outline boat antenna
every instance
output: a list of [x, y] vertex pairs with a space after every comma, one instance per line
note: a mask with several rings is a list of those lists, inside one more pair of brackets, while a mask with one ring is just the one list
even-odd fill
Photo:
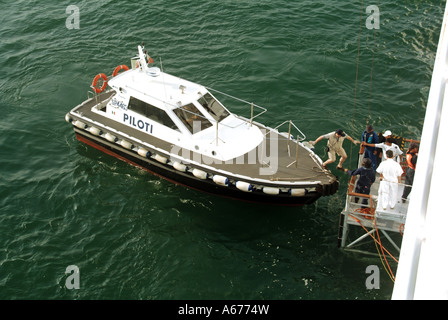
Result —
[[163, 73], [163, 71], [162, 59], [160, 56], [159, 58], [160, 64], [160, 68]]
[[162, 59], [163, 58], [159, 57], [160, 65], [161, 72], [162, 74], [162, 78], [164, 90], [165, 96], [165, 101], [167, 101], [167, 97], [166, 88], [165, 82], [163, 68]]
[[142, 46], [138, 46], [139, 56], [139, 63], [141, 67], [145, 74], [147, 71], [147, 65], [144, 52]]

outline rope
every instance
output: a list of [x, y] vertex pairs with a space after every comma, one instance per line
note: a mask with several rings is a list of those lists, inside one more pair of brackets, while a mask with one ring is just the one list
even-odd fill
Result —
[[390, 257], [398, 263], [398, 260], [394, 257], [392, 255], [388, 250], [384, 248], [380, 242], [376, 239], [370, 233], [361, 222], [361, 221], [354, 216], [350, 214], [348, 215], [351, 217], [360, 224], [363, 229], [373, 238], [375, 242], [379, 244], [386, 252]]
[[[385, 256], [384, 250], [385, 250], [384, 246], [382, 245], [381, 240], [378, 229], [376, 223], [376, 219], [375, 217], [373, 221], [377, 236], [378, 236], [378, 241], [382, 252], [382, 256], [380, 253], [379, 256], [384, 268], [393, 282], [395, 282], [395, 277], [387, 260]], [[398, 260], [391, 256], [389, 252], [388, 254], [398, 263]], [[378, 247], [375, 241], [375, 244], [377, 248], [378, 254], [379, 252]], [[384, 265], [384, 261], [386, 262], [387, 268]], [[383, 258], [384, 256], [384, 260], [383, 262]]]
[[402, 236], [403, 236], [404, 230], [404, 224], [401, 224], [399, 227], [399, 231], [401, 235]]
[[354, 101], [354, 105], [353, 110], [354, 108], [352, 119], [353, 120], [352, 123], [353, 125], [355, 115], [356, 107], [357, 86], [358, 78], [359, 66], [360, 46], [360, 42], [362, 26], [363, 5], [363, 0], [361, 0], [360, 22], [359, 24], [358, 39], [357, 58], [356, 67], [355, 84]]
[[[361, 0], [361, 4], [360, 21], [358, 35], [358, 44], [356, 64], [355, 86], [354, 99], [353, 109], [352, 122], [351, 128], [354, 133], [354, 126], [356, 110], [358, 83], [359, 66], [360, 54], [360, 47], [361, 37], [363, 10], [363, 0]], [[377, 34], [376, 27], [374, 31], [373, 42], [372, 57], [370, 75], [370, 81], [369, 94], [367, 108], [368, 109], [366, 121], [366, 125], [370, 124], [369, 123], [369, 118], [371, 118], [371, 113], [370, 109], [372, 93], [373, 83], [373, 71], [375, 55], [376, 32]], [[351, 163], [352, 155], [352, 145], [350, 151], [349, 163]], [[377, 0], [377, 8], [379, 5], [379, 0]]]
[[[360, 46], [360, 42], [362, 26], [363, 5], [363, 0], [361, 0], [360, 20], [359, 24], [358, 39], [357, 58], [356, 63], [355, 84], [354, 95], [354, 101], [352, 119], [351, 131], [354, 132], [354, 125], [356, 109], [357, 88], [358, 78], [359, 66]], [[350, 154], [349, 163], [351, 163], [353, 146], [351, 144], [350, 149]]]
[[[360, 220], [352, 216], [375, 241], [375, 246], [379, 256], [384, 269], [385, 269], [392, 281], [395, 282], [395, 277], [393, 272], [386, 258], [385, 251], [389, 254], [388, 255], [398, 263], [398, 260], [391, 255], [385, 248], [382, 244], [381, 239], [378, 228], [376, 222], [375, 209], [376, 208], [372, 207], [372, 201], [369, 208], [359, 208], [354, 211], [362, 214], [365, 219], [372, 220], [372, 227], [374, 227], [375, 231], [373, 235], [369, 233], [367, 229], [363, 226]], [[377, 239], [374, 237], [376, 232]]]
[[[364, 226], [359, 219], [351, 215], [361, 226], [373, 239], [381, 261], [384, 268], [393, 282], [395, 282], [395, 277], [387, 260], [385, 254], [385, 252], [395, 261], [398, 263], [398, 260], [390, 254], [390, 252], [385, 249], [381, 242], [381, 238], [379, 234], [378, 228], [376, 222], [375, 209], [371, 207], [369, 208], [361, 208], [355, 211], [362, 213], [365, 219], [371, 219], [378, 239], [376, 239], [374, 235], [370, 234]], [[356, 110], [357, 87], [359, 68], [360, 44], [360, 40], [362, 25], [363, 0], [361, 0], [361, 4], [360, 23], [358, 37], [358, 46], [356, 66], [355, 86], [353, 110], [352, 121], [352, 133], [354, 130], [354, 125]], [[370, 79], [369, 95], [367, 108], [368, 108], [367, 116], [366, 121], [366, 125], [370, 124], [369, 123], [369, 119], [371, 115], [370, 109], [372, 93], [373, 81], [373, 70], [375, 55], [376, 30], [375, 28], [373, 39], [372, 60], [371, 64]], [[352, 144], [350, 150], [350, 157], [349, 161], [351, 164], [352, 150]], [[379, 6], [379, 0], [377, 0], [377, 6]], [[387, 269], [384, 263], [385, 262], [387, 266]]]
[[[368, 103], [368, 115], [366, 120], [366, 124], [369, 124], [369, 119], [371, 115], [370, 112], [370, 106], [372, 93], [373, 81], [373, 70], [375, 54], [375, 46], [377, 29], [375, 28], [373, 39], [372, 59], [371, 67], [370, 82], [369, 96]], [[379, 7], [379, 0], [377, 0], [377, 7]]]
[[384, 179], [380, 180], [380, 182], [382, 181], [390, 183], [392, 183], [400, 185], [407, 187], [412, 187], [412, 185], [407, 184], [399, 182], [394, 181], [390, 181], [383, 178]]

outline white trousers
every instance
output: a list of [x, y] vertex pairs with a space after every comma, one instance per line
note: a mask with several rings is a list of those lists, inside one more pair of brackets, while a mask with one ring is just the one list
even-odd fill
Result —
[[393, 209], [394, 208], [397, 202], [398, 187], [398, 183], [394, 183], [385, 181], [384, 180], [380, 182], [379, 191], [378, 190], [380, 201], [381, 201], [380, 205], [385, 209], [386, 209], [388, 204], [391, 209]]

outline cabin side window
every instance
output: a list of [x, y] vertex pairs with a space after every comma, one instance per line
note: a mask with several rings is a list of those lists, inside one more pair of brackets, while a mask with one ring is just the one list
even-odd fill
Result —
[[207, 93], [201, 97], [198, 101], [211, 116], [218, 122], [219, 122], [231, 114], [213, 97], [213, 96], [208, 93]]
[[200, 131], [212, 126], [212, 123], [202, 115], [200, 111], [191, 103], [184, 106], [173, 110], [175, 114], [176, 114], [186, 127], [192, 134]]
[[137, 98], [131, 97], [129, 102], [128, 109], [131, 110], [148, 118], [165, 126], [174, 130], [179, 130], [175, 123], [172, 120], [165, 111], [149, 104], [138, 99]]

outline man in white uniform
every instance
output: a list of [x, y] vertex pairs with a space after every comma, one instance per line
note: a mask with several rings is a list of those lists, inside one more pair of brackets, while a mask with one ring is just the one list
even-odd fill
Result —
[[399, 147], [399, 146], [394, 143], [393, 142], [393, 138], [389, 137], [388, 137], [384, 143], [372, 144], [367, 143], [363, 142], [362, 144], [370, 147], [382, 148], [382, 153], [384, 156], [387, 150], [392, 150], [394, 154], [395, 161], [396, 161], [401, 164], [401, 158], [403, 153]]
[[387, 150], [386, 153], [387, 160], [381, 162], [376, 171], [381, 174], [380, 178], [379, 195], [379, 199], [381, 203], [383, 209], [386, 210], [388, 205], [393, 210], [397, 202], [398, 183], [401, 183], [401, 177], [403, 173], [402, 168], [400, 164], [393, 160], [394, 154], [392, 150]]

